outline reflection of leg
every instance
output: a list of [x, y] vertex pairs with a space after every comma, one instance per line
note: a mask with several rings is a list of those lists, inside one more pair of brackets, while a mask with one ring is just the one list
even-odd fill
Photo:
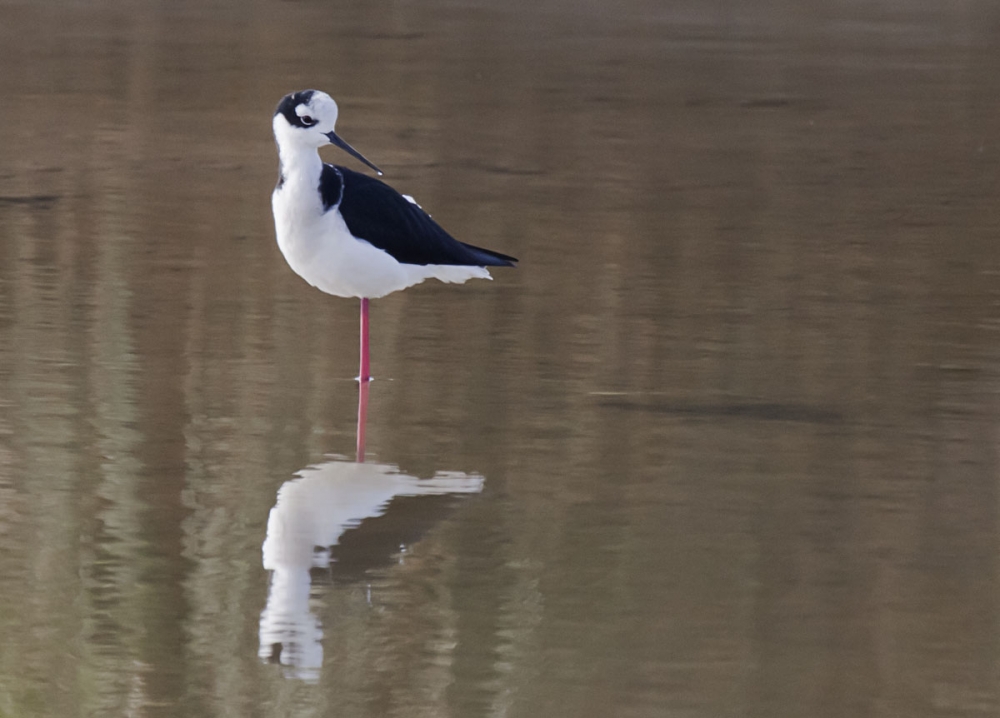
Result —
[[359, 464], [365, 461], [365, 434], [369, 392], [370, 382], [366, 381], [359, 382], [359, 396], [357, 426], [357, 442], [356, 446], [357, 456], [356, 460]]
[[361, 303], [360, 326], [360, 371], [358, 380], [363, 383], [370, 381], [371, 377], [370, 372], [369, 349], [369, 298], [362, 298]]
[[365, 462], [365, 436], [369, 388], [371, 379], [369, 353], [369, 302], [368, 298], [361, 298], [360, 328], [360, 358], [358, 415], [356, 439], [357, 443], [357, 462]]

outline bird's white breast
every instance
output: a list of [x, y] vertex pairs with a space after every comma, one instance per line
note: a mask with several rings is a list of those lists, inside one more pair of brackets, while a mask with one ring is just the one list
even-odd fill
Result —
[[351, 234], [338, 208], [324, 209], [319, 189], [322, 166], [317, 154], [315, 163], [303, 162], [283, 168], [284, 180], [271, 196], [278, 245], [290, 267], [311, 285], [334, 296], [377, 298], [413, 285], [433, 277], [445, 282], [463, 282], [471, 278], [489, 278], [489, 272], [483, 267], [401, 264], [386, 252]]

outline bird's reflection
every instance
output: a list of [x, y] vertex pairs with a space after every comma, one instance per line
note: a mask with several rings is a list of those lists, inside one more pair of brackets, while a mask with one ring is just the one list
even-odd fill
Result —
[[[326, 569], [332, 577], [347, 580], [362, 578], [371, 569], [394, 562], [403, 547], [418, 540], [448, 509], [447, 495], [481, 492], [484, 480], [480, 475], [441, 471], [427, 480], [401, 473], [395, 465], [364, 462], [364, 426], [367, 410], [368, 383], [360, 384], [356, 463], [337, 458], [303, 469], [279, 488], [275, 506], [270, 510], [263, 550], [263, 566], [272, 573], [267, 602], [260, 620], [260, 658], [287, 666], [291, 675], [306, 680], [318, 680], [323, 657], [322, 630], [319, 619], [310, 612], [311, 569]], [[422, 497], [440, 497], [435, 501]]]

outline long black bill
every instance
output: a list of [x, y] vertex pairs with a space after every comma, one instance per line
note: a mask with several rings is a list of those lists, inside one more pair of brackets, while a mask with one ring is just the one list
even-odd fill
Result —
[[332, 143], [350, 154], [368, 166], [380, 175], [384, 174], [381, 170], [351, 146], [334, 132], [325, 133]]

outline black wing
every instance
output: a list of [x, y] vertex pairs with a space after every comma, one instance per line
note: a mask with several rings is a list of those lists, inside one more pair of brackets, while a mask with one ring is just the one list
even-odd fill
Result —
[[425, 212], [383, 182], [341, 166], [324, 168], [324, 176], [334, 169], [342, 180], [339, 209], [351, 233], [388, 253], [400, 263], [420, 265], [513, 266], [517, 259], [506, 255], [460, 242], [452, 237]]

